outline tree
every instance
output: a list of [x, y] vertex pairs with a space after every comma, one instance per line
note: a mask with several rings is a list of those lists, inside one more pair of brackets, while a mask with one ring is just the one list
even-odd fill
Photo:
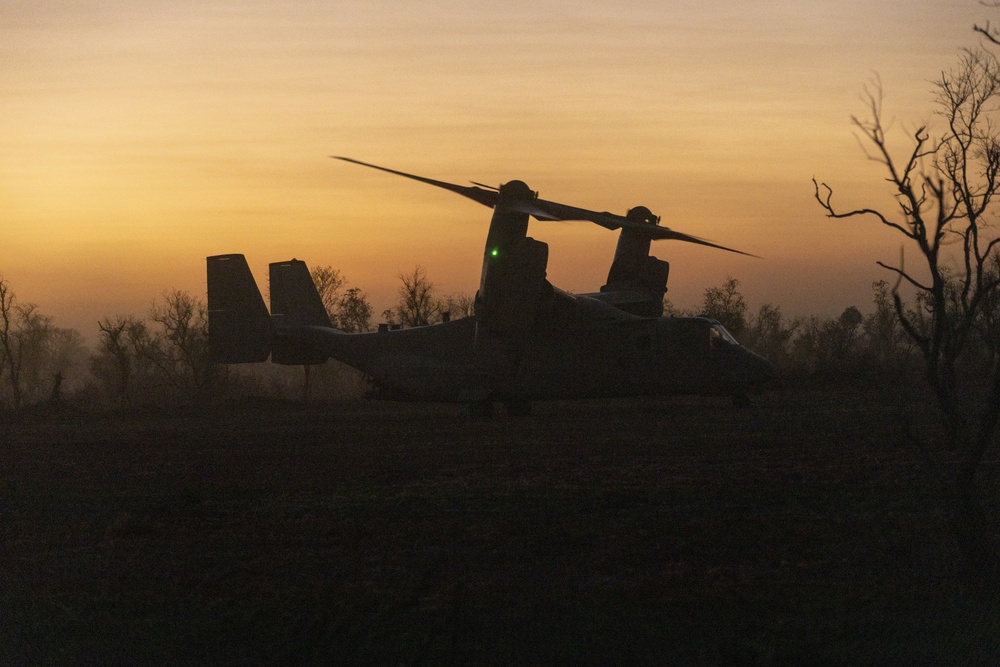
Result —
[[99, 336], [98, 341], [98, 353], [91, 357], [91, 372], [100, 381], [122, 406], [132, 405], [134, 400], [133, 392], [136, 376], [140, 374], [149, 346], [150, 337], [145, 323], [133, 316], [106, 317], [98, 321]]
[[106, 317], [98, 321], [99, 334], [97, 351], [90, 359], [91, 374], [105, 387], [106, 393], [121, 405], [189, 403], [202, 404], [221, 395], [223, 390], [229, 390], [230, 376], [225, 367], [212, 361], [209, 353], [207, 307], [204, 301], [179, 290], [173, 290], [151, 305], [148, 321], [134, 315]]
[[738, 339], [746, 329], [746, 320], [747, 304], [738, 289], [740, 282], [736, 279], [729, 276], [722, 285], [706, 289], [703, 302], [703, 316], [717, 320]]
[[373, 311], [365, 293], [360, 289], [355, 287], [347, 290], [338, 303], [334, 324], [341, 330], [352, 333], [358, 333], [370, 331]]
[[337, 270], [330, 266], [316, 266], [310, 272], [311, 276], [324, 307], [335, 326], [341, 299], [340, 291], [346, 283], [346, 278]]
[[399, 275], [401, 285], [398, 290], [398, 301], [394, 307], [384, 311], [383, 316], [403, 326], [412, 327], [427, 325], [435, 321], [440, 312], [440, 304], [434, 297], [435, 284], [430, 281], [422, 267], [416, 266], [412, 273]]
[[15, 354], [14, 333], [16, 313], [16, 296], [9, 284], [4, 278], [0, 275], [0, 379], [6, 376], [11, 387], [15, 406], [20, 403], [19, 364]]
[[0, 381], [4, 381], [9, 402], [15, 407], [44, 400], [58, 398], [63, 379], [68, 375], [72, 375], [85, 359], [85, 354], [82, 336], [76, 330], [56, 327], [50, 317], [43, 315], [36, 304], [20, 302], [8, 282], [0, 275]]
[[332, 323], [336, 328], [353, 333], [369, 331], [371, 327], [372, 308], [365, 293], [361, 289], [353, 287], [341, 292], [347, 284], [346, 278], [337, 270], [329, 266], [319, 266], [313, 268], [310, 273], [325, 309]]
[[468, 294], [454, 293], [438, 300], [437, 305], [437, 310], [442, 319], [457, 319], [474, 316], [475, 312], [475, 297]]
[[[868, 158], [882, 165], [898, 206], [893, 214], [874, 208], [842, 209], [833, 205], [831, 186], [813, 180], [815, 198], [830, 218], [870, 217], [904, 237], [919, 257], [919, 268], [878, 263], [898, 277], [892, 296], [897, 320], [922, 357], [925, 375], [944, 428], [937, 449], [937, 465], [948, 477], [955, 496], [955, 533], [969, 563], [981, 574], [994, 565], [995, 550], [989, 539], [986, 517], [978, 486], [978, 473], [987, 450], [995, 445], [1000, 409], [1000, 366], [995, 343], [983, 342], [979, 332], [994, 302], [1000, 279], [992, 268], [1000, 238], [988, 223], [996, 213], [994, 199], [1000, 188], [1000, 138], [990, 119], [1000, 95], [1000, 67], [995, 57], [982, 49], [963, 51], [956, 68], [943, 72], [935, 83], [937, 111], [945, 126], [935, 135], [924, 125], [912, 133], [910, 149], [899, 158], [891, 152], [883, 123], [882, 90], [877, 81], [864, 92], [869, 114], [864, 118], [851, 118], [866, 146]], [[915, 309], [907, 306], [898, 288], [905, 281], [918, 295]], [[967, 361], [973, 349], [986, 350], [987, 363], [978, 369]]]
[[151, 320], [161, 328], [145, 352], [159, 369], [165, 380], [183, 395], [195, 400], [205, 399], [221, 375], [221, 366], [212, 362], [208, 344], [208, 317], [206, 304], [183, 291], [175, 290], [164, 295], [162, 304], [154, 304], [150, 313]]
[[860, 342], [860, 328], [864, 318], [856, 306], [849, 306], [836, 318], [825, 322], [821, 329], [820, 347], [828, 364], [840, 366], [852, 359], [856, 359]]
[[0, 351], [0, 371], [5, 371], [14, 407], [20, 407], [26, 398], [26, 388], [36, 388], [40, 379], [40, 372], [48, 340], [52, 331], [51, 319], [41, 315], [36, 304], [19, 302], [12, 287], [0, 276]]
[[759, 309], [757, 315], [751, 318], [748, 328], [746, 344], [756, 352], [775, 364], [780, 366], [788, 357], [788, 347], [794, 333], [799, 325], [799, 321], [793, 321], [786, 326], [780, 307], [769, 304], [763, 304]]
[[902, 329], [894, 308], [892, 294], [888, 281], [879, 280], [872, 283], [874, 311], [864, 319], [862, 324], [865, 344], [865, 362], [877, 368], [889, 371], [898, 371], [906, 365], [909, 357], [908, 337]]

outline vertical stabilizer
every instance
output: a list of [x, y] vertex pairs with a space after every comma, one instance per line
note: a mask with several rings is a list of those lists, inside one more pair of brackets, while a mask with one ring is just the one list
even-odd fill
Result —
[[332, 328], [332, 323], [307, 267], [305, 262], [293, 259], [285, 262], [270, 263], [269, 267], [270, 287], [270, 298], [272, 321], [276, 334], [272, 350], [272, 361], [279, 364], [292, 365], [322, 364], [328, 357], [326, 352], [311, 345], [300, 327], [321, 327]]
[[305, 262], [293, 259], [285, 262], [271, 263], [269, 267], [271, 311], [276, 328], [299, 326], [315, 326], [332, 327], [332, 323], [319, 295]]
[[240, 254], [207, 257], [209, 336], [209, 346], [212, 360], [218, 363], [248, 363], [265, 361], [270, 353], [271, 343], [271, 329], [270, 316], [244, 256]]

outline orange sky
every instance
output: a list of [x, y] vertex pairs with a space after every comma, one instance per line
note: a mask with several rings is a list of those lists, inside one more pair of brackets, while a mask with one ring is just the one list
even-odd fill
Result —
[[[490, 211], [452, 194], [326, 158], [335, 153], [455, 183], [525, 180], [547, 200], [617, 213], [643, 203], [673, 228], [762, 256], [761, 261], [666, 241], [654, 253], [672, 263], [669, 297], [682, 308], [697, 305], [705, 288], [734, 275], [753, 308], [769, 300], [791, 314], [836, 314], [849, 305], [869, 306], [871, 281], [886, 276], [873, 262], [898, 258], [900, 240], [869, 222], [828, 222], [811, 197], [813, 174], [834, 184], [844, 205], [877, 202], [881, 173], [864, 159], [853, 137], [848, 116], [864, 110], [857, 96], [875, 71], [885, 84], [887, 109], [900, 130], [930, 118], [930, 80], [953, 63], [959, 47], [976, 45], [972, 23], [996, 17], [974, 0], [694, 0], [621, 2], [520, 0], [495, 3], [336, 0], [292, 2], [0, 0], [0, 270], [21, 298], [91, 338], [98, 317], [120, 313], [146, 313], [152, 300], [173, 287], [203, 296], [205, 255], [243, 251], [263, 284], [267, 262], [295, 258], [339, 268], [382, 310], [392, 302], [398, 274], [420, 263], [443, 292], [475, 292]], [[604, 282], [617, 235], [582, 223], [532, 223], [530, 234], [550, 243], [549, 279], [570, 291], [593, 291]]]

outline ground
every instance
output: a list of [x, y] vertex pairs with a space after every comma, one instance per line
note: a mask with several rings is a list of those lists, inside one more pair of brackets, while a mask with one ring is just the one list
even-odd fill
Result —
[[[713, 398], [667, 398], [541, 403], [527, 417], [474, 422], [453, 406], [358, 401], [311, 407], [262, 403], [176, 414], [36, 415], [0, 423], [0, 663], [395, 664], [995, 664], [1000, 658], [1000, 601], [965, 586], [936, 481], [919, 453], [900, 438], [900, 420], [916, 418], [898, 390], [771, 391], [744, 409]], [[994, 517], [997, 509], [995, 488], [988, 490]]]

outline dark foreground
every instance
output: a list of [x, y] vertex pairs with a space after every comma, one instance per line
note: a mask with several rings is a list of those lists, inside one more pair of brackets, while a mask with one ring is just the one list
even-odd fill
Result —
[[901, 444], [895, 411], [876, 394], [780, 392], [740, 411], [717, 399], [666, 399], [543, 404], [526, 420], [472, 423], [452, 407], [359, 402], [328, 409], [264, 406], [207, 416], [23, 420], [0, 427], [0, 664], [111, 663], [640, 664], [990, 664], [1000, 660], [1000, 602], [964, 589], [935, 484], [919, 455]]

